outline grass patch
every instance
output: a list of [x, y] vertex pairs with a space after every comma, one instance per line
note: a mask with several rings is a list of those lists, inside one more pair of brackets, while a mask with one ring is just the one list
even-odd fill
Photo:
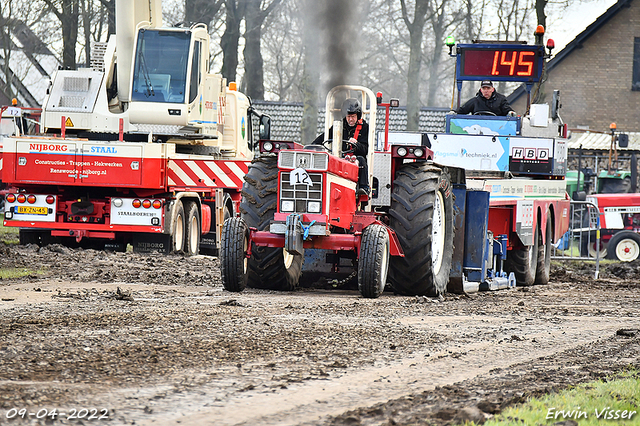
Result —
[[609, 380], [600, 380], [579, 385], [556, 394], [549, 394], [539, 398], [533, 398], [523, 404], [519, 404], [508, 408], [494, 418], [487, 421], [484, 426], [529, 425], [551, 425], [555, 423], [570, 420], [577, 421], [580, 426], [594, 426], [606, 424], [640, 425], [640, 373], [636, 371], [629, 371]]
[[24, 268], [0, 268], [0, 279], [14, 279], [24, 277], [24, 276], [35, 275], [42, 273], [42, 271], [38, 271], [30, 269]]
[[2, 241], [6, 244], [19, 244], [19, 228], [15, 227], [6, 227], [3, 225], [4, 217], [4, 213], [0, 213], [0, 241]]

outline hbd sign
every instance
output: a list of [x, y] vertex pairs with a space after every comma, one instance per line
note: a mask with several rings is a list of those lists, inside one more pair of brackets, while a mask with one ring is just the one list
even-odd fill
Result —
[[509, 147], [509, 170], [514, 173], [535, 174], [549, 174], [553, 172], [554, 156], [554, 139], [544, 138], [511, 137]]
[[534, 148], [516, 147], [512, 147], [511, 154], [511, 159], [513, 160], [545, 162], [549, 161], [549, 156], [550, 152], [549, 148]]

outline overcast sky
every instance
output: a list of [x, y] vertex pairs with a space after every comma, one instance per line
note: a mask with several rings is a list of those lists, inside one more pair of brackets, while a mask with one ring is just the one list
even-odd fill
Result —
[[548, 19], [547, 38], [551, 38], [555, 41], [556, 47], [554, 53], [560, 52], [560, 50], [600, 16], [610, 7], [617, 2], [615, 0], [583, 0], [574, 2], [569, 8], [562, 12], [550, 12]]

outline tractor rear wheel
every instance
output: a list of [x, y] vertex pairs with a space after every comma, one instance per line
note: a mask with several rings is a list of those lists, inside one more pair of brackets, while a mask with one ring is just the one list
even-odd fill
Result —
[[505, 266], [506, 272], [513, 272], [515, 276], [517, 285], [522, 286], [529, 286], [533, 285], [535, 281], [538, 262], [538, 254], [539, 246], [538, 242], [539, 236], [538, 228], [536, 225], [536, 228], [533, 240], [533, 245], [518, 249], [514, 249], [508, 252]]
[[390, 274], [389, 279], [392, 286], [398, 293], [406, 295], [422, 295], [437, 296], [445, 293], [451, 267], [453, 247], [453, 197], [451, 181], [447, 169], [441, 169], [426, 163], [406, 163], [397, 172], [395, 178], [390, 213], [390, 226], [395, 231], [404, 252], [404, 257], [393, 256], [390, 260]]
[[363, 297], [368, 298], [376, 298], [380, 296], [384, 290], [386, 283], [389, 264], [389, 238], [387, 230], [383, 225], [373, 224], [364, 229], [361, 240], [360, 253], [358, 264], [358, 288]]
[[227, 291], [236, 292], [241, 292], [246, 288], [247, 282], [248, 261], [246, 254], [248, 250], [249, 238], [249, 231], [244, 221], [240, 218], [235, 217], [225, 220], [222, 230], [221, 253], [222, 255], [220, 260], [221, 266], [221, 275], [223, 286]]
[[[241, 215], [248, 227], [255, 228], [259, 231], [267, 231], [277, 209], [278, 177], [277, 157], [261, 157], [253, 160], [245, 177], [245, 183], [242, 190], [242, 199], [240, 207]], [[248, 287], [290, 291], [297, 288], [301, 275], [303, 256], [290, 254], [282, 248], [259, 247], [254, 245], [251, 250], [252, 254], [248, 264]]]

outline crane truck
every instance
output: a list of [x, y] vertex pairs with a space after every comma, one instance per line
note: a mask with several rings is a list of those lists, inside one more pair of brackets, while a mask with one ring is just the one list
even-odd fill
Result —
[[[209, 61], [209, 37], [206, 25], [198, 24], [188, 27], [162, 27], [160, 0], [116, 0], [116, 33], [97, 52], [90, 69], [59, 70], [53, 75], [42, 110], [40, 135], [5, 137], [2, 180], [15, 189], [6, 195], [4, 226], [20, 227], [20, 243], [55, 243], [122, 250], [130, 243], [136, 251], [184, 252], [191, 255], [218, 250], [223, 219], [237, 213], [243, 179], [253, 155], [252, 115], [257, 115], [248, 98], [218, 74], [211, 73]], [[266, 131], [269, 126], [269, 116], [259, 116], [260, 128]]]
[[[568, 229], [570, 202], [565, 190], [566, 154], [566, 128], [556, 111], [560, 103], [555, 101], [550, 118], [548, 105], [533, 105], [529, 116], [504, 117], [449, 114], [446, 133], [389, 133], [389, 109], [398, 105], [398, 100], [382, 101], [382, 93], [375, 95], [368, 87], [338, 85], [327, 94], [325, 136], [332, 127], [334, 136], [323, 145], [296, 146], [260, 141], [260, 154], [249, 167], [238, 217], [227, 219], [223, 227], [221, 270], [223, 284], [226, 290], [237, 292], [249, 287], [294, 290], [304, 274], [323, 269], [336, 276], [347, 273], [357, 278], [359, 291], [365, 298], [379, 298], [388, 283], [397, 294], [441, 296], [445, 291], [464, 292], [543, 284], [549, 281], [551, 244]], [[545, 53], [542, 45], [495, 43], [457, 45], [457, 83], [487, 79], [525, 82], [530, 93], [532, 85], [540, 80]], [[341, 141], [343, 101], [357, 99], [370, 126], [369, 145], [379, 136], [367, 157], [371, 195], [358, 191], [358, 167], [353, 156]], [[385, 129], [375, 133], [377, 108], [386, 109]]]

